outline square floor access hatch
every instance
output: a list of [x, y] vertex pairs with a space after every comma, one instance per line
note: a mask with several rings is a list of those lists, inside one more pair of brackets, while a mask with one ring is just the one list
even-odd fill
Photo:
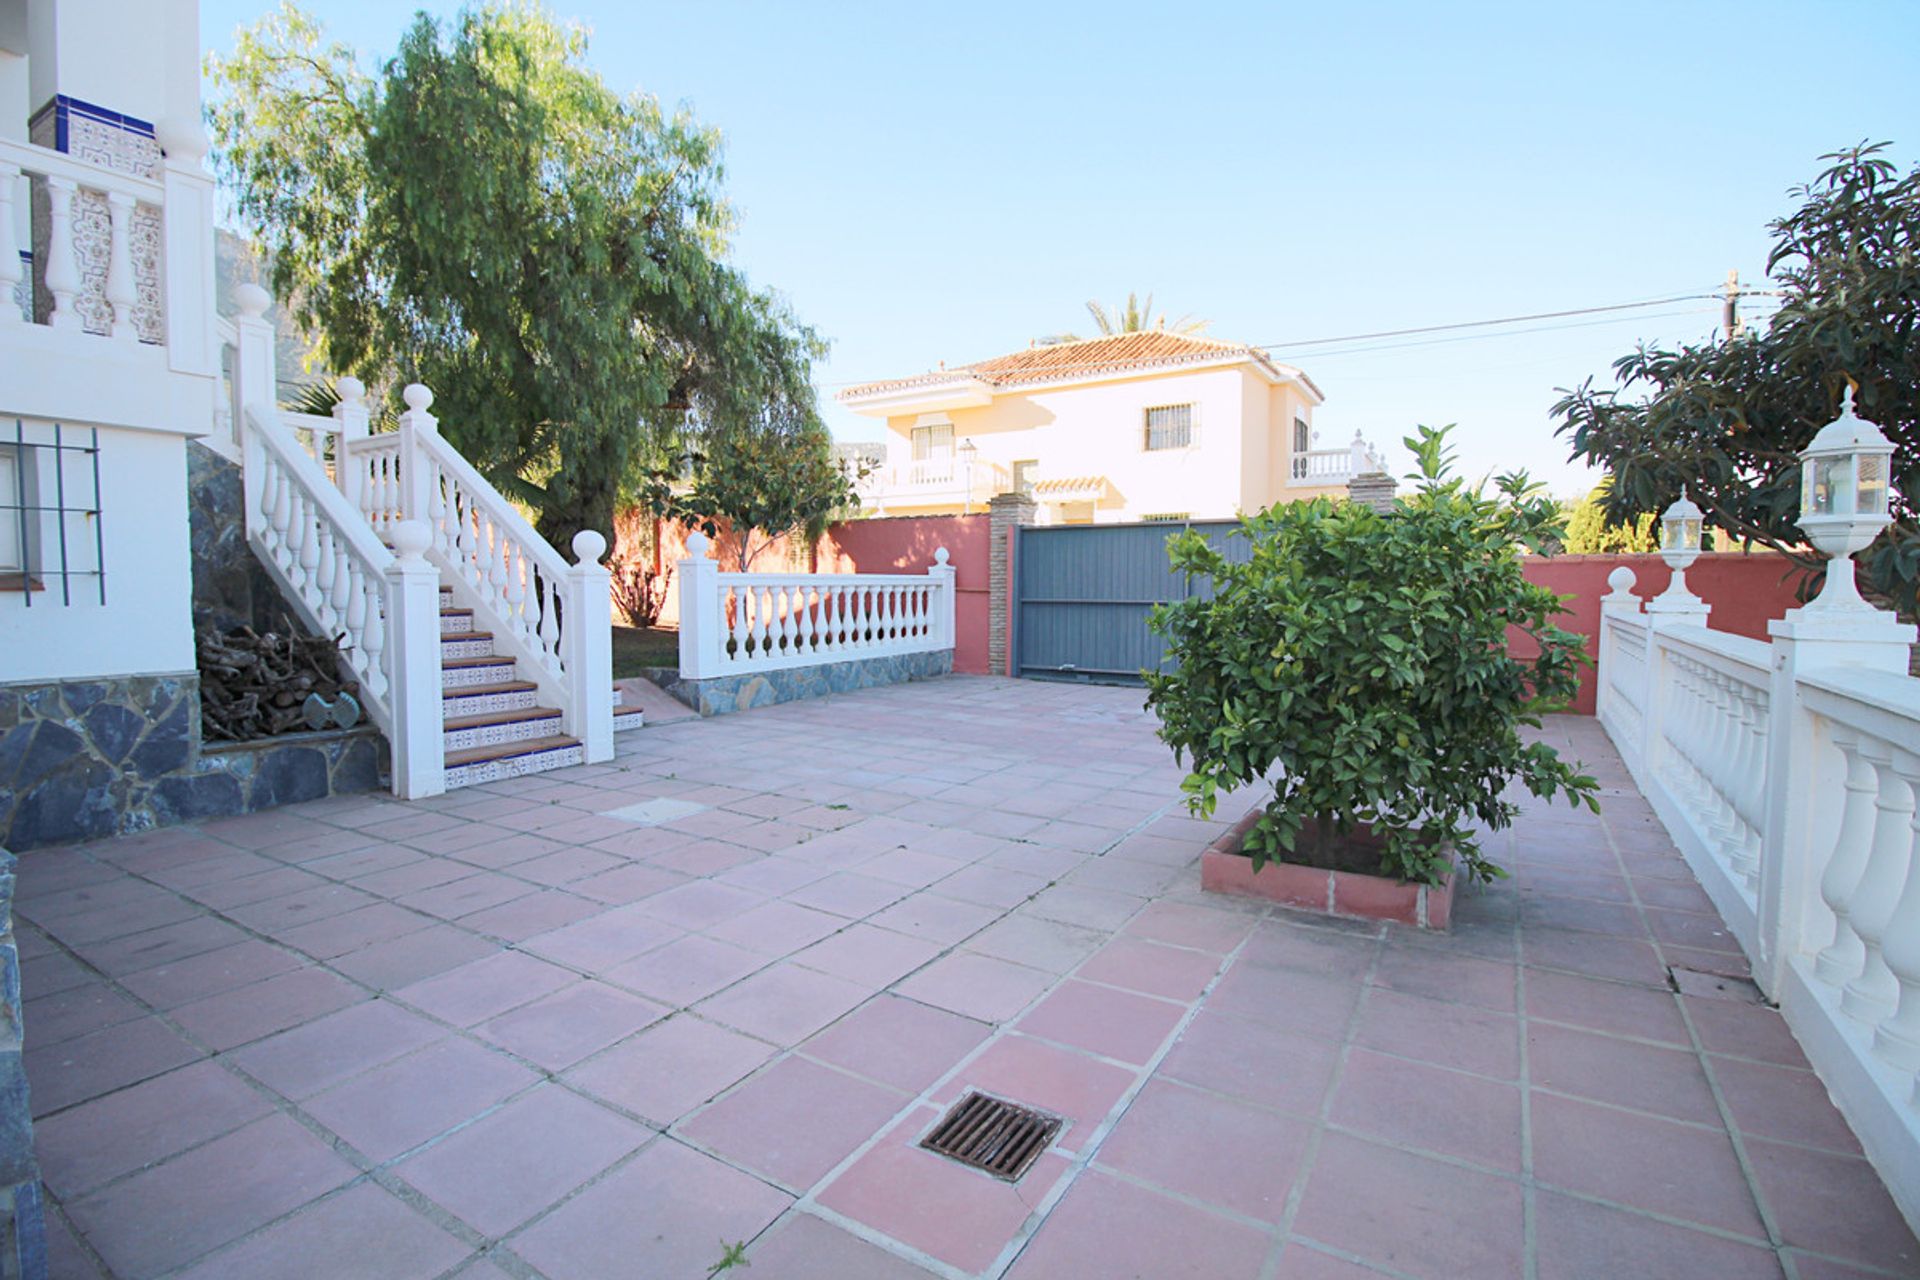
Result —
[[919, 1144], [924, 1148], [1008, 1181], [1017, 1181], [1062, 1128], [1062, 1119], [977, 1092], [969, 1092]]

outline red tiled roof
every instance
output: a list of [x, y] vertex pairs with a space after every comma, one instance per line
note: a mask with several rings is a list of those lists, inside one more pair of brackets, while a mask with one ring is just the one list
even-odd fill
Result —
[[843, 399], [970, 379], [1001, 387], [1210, 362], [1238, 357], [1253, 360], [1280, 376], [1298, 378], [1313, 386], [1298, 369], [1277, 363], [1256, 347], [1216, 339], [1149, 330], [1072, 342], [1042, 345], [966, 365], [905, 378], [880, 381], [847, 388], [838, 394]]

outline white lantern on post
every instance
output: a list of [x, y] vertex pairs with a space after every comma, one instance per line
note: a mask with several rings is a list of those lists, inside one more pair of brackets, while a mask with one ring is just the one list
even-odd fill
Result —
[[1893, 444], [1871, 423], [1856, 417], [1853, 410], [1853, 390], [1848, 386], [1839, 417], [1819, 431], [1802, 454], [1802, 480], [1799, 524], [1811, 544], [1829, 558], [1824, 587], [1808, 608], [1824, 611], [1872, 609], [1857, 592], [1853, 554], [1867, 547], [1890, 521], [1888, 501]]
[[1686, 584], [1685, 573], [1698, 557], [1702, 546], [1703, 512], [1687, 495], [1684, 486], [1680, 497], [1661, 514], [1660, 554], [1672, 572], [1669, 586], [1653, 604], [1670, 609], [1698, 606], [1699, 601]]

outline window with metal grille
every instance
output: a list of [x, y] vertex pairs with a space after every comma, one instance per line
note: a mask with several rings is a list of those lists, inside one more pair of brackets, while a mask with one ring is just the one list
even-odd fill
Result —
[[1304, 418], [1296, 417], [1293, 424], [1293, 450], [1297, 453], [1303, 453], [1311, 450], [1311, 431], [1308, 423]]
[[1012, 478], [1015, 492], [1032, 496], [1035, 477], [1039, 464], [1037, 460], [1020, 460], [1012, 463]]
[[96, 592], [102, 605], [105, 599], [99, 470], [100, 449], [97, 429], [71, 430], [58, 423], [32, 423], [16, 418], [10, 431], [0, 432], [0, 592], [17, 593], [25, 607], [33, 607], [36, 595], [71, 606], [76, 591]]
[[1148, 451], [1187, 448], [1193, 443], [1193, 404], [1150, 407], [1145, 412], [1145, 447]]

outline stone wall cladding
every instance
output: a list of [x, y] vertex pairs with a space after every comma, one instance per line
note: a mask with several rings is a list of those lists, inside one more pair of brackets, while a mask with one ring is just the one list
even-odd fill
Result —
[[988, 669], [990, 674], [1010, 676], [1012, 595], [1012, 544], [1017, 535], [1010, 532], [1018, 527], [1034, 525], [1037, 515], [1037, 505], [1029, 494], [1005, 493], [990, 499], [989, 602], [989, 644]]
[[1349, 500], [1365, 505], [1382, 514], [1393, 509], [1398, 483], [1390, 474], [1375, 472], [1355, 476], [1347, 482]]
[[192, 561], [193, 622], [196, 632], [208, 625], [223, 631], [246, 625], [263, 632], [298, 626], [278, 589], [247, 543], [244, 530], [244, 504], [241, 467], [201, 443], [188, 441], [188, 491]]
[[86, 680], [0, 685], [0, 843], [14, 850], [133, 832], [195, 819], [231, 815], [324, 796], [378, 788], [387, 758], [386, 742], [371, 725], [330, 733], [285, 735], [248, 744], [201, 745], [197, 672]]
[[12, 928], [11, 905], [14, 886], [15, 857], [0, 848], [0, 1280], [46, 1280], [47, 1270], [43, 1209], [34, 1149], [27, 1080], [23, 1060], [24, 1021], [17, 947]]
[[667, 669], [653, 669], [646, 674], [669, 694], [704, 716], [722, 715], [764, 706], [878, 686], [941, 677], [952, 673], [952, 650], [872, 657], [836, 663], [759, 672], [694, 681], [678, 679], [678, 673]]

